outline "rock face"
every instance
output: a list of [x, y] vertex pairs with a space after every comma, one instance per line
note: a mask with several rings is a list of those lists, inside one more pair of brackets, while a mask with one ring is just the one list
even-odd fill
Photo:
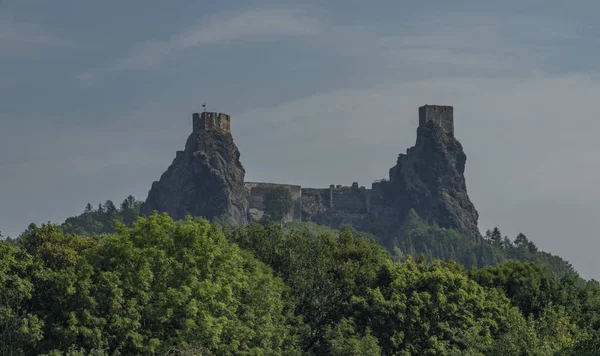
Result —
[[241, 224], [247, 222], [248, 210], [247, 192], [244, 186], [245, 171], [239, 159], [240, 153], [233, 140], [230, 130], [230, 119], [228, 115], [206, 112], [201, 115], [195, 113], [193, 117], [194, 130], [187, 140], [184, 151], [178, 151], [172, 164], [161, 176], [159, 181], [153, 183], [147, 198], [141, 209], [141, 213], [147, 215], [153, 211], [166, 212], [175, 219], [183, 218], [187, 214], [204, 217], [208, 219], [225, 216], [233, 219], [235, 223]]
[[436, 222], [442, 227], [453, 228], [462, 233], [475, 238], [481, 236], [477, 227], [478, 213], [468, 196], [464, 176], [466, 157], [461, 144], [454, 138], [453, 134], [431, 120], [422, 124], [417, 131], [417, 140], [415, 146], [408, 149], [406, 154], [400, 154], [394, 167], [390, 169], [390, 181], [385, 183], [386, 206], [393, 209], [398, 216], [406, 216], [410, 208], [414, 209], [420, 217], [428, 221]]

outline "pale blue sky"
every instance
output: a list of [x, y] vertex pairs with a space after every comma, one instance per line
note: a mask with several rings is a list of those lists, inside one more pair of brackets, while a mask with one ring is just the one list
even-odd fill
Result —
[[59, 222], [82, 211], [87, 202], [120, 201], [130, 194], [144, 200], [152, 182], [167, 168], [191, 131], [191, 114], [207, 102], [209, 110], [231, 113], [233, 133], [249, 180], [291, 183], [317, 187], [358, 182], [364, 186], [385, 176], [399, 154], [415, 143], [418, 106], [428, 103], [455, 106], [456, 134], [467, 152], [467, 188], [480, 214], [481, 230], [497, 226], [512, 238], [522, 231], [545, 250], [566, 257], [584, 276], [600, 278], [599, 240], [595, 224], [600, 217], [599, 119], [595, 104], [600, 96], [598, 1], [340, 1], [122, 1], [0, 0], [0, 232], [14, 237], [31, 222]]

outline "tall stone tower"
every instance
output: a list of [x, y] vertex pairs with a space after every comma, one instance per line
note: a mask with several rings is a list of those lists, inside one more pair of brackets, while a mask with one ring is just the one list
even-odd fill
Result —
[[419, 108], [419, 126], [421, 127], [425, 125], [428, 121], [433, 121], [443, 128], [445, 132], [453, 136], [454, 132], [453, 119], [453, 106], [431, 105], [425, 105], [420, 107]]

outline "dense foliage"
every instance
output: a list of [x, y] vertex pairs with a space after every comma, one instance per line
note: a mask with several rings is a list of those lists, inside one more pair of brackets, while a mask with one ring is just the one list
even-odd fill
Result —
[[572, 273], [560, 277], [539, 264], [510, 261], [491, 266], [467, 270], [455, 262], [435, 259], [393, 256], [379, 244], [346, 228], [336, 231], [311, 224], [255, 224], [223, 230], [220, 224], [190, 218], [176, 222], [167, 216], [155, 214], [135, 221], [128, 227], [118, 222], [113, 233], [85, 237], [69, 233], [56, 225], [31, 226], [23, 235], [18, 246], [0, 241], [0, 354], [13, 355], [150, 355], [167, 354], [190, 355], [595, 355], [600, 343], [600, 284], [583, 280]]
[[506, 261], [513, 260], [524, 262], [535, 262], [558, 276], [563, 276], [576, 273], [571, 264], [559, 257], [546, 252], [538, 251], [537, 246], [523, 234], [518, 234], [513, 241], [502, 235], [497, 227], [492, 230], [488, 230], [481, 240], [467, 238], [452, 229], [441, 228], [435, 224], [429, 224], [421, 220], [415, 212], [411, 211], [404, 222], [400, 236], [390, 242], [381, 242], [390, 249], [401, 259], [406, 255], [418, 256], [423, 254], [429, 259], [454, 260], [468, 268], [490, 266], [494, 266]]
[[[512, 240], [502, 234], [497, 227], [487, 231], [480, 241], [465, 237], [454, 230], [439, 227], [436, 223], [430, 224], [420, 219], [411, 209], [396, 238], [390, 240], [364, 233], [359, 235], [370, 236], [392, 252], [399, 261], [409, 255], [415, 257], [423, 255], [430, 261], [434, 259], [453, 260], [468, 268], [494, 266], [507, 261], [535, 262], [560, 277], [575, 273], [571, 264], [558, 256], [538, 250], [537, 246], [523, 234], [519, 234]], [[115, 220], [129, 227], [138, 216], [141, 203], [129, 195], [121, 204], [118, 209], [110, 200], [94, 209], [89, 203], [80, 216], [68, 218], [61, 226], [68, 233], [91, 236], [101, 234], [114, 233]], [[286, 187], [277, 187], [267, 190], [265, 197], [265, 222], [281, 222], [289, 212], [293, 204], [291, 193]], [[329, 232], [334, 231], [329, 228], [309, 223], [301, 223], [304, 229], [310, 225], [313, 232]], [[227, 229], [231, 229], [231, 223], [224, 218], [214, 220]], [[285, 226], [290, 227], [298, 226], [298, 222], [290, 222]], [[341, 226], [341, 228], [353, 228], [350, 226]]]
[[[337, 354], [339, 345], [348, 347], [346, 354], [369, 354], [366, 350], [376, 350], [371, 354], [402, 355], [575, 355], [596, 352], [600, 294], [600, 286], [594, 281], [587, 282], [571, 274], [562, 278], [533, 263], [507, 262], [494, 267], [467, 271], [454, 262], [428, 261], [424, 254], [416, 259], [409, 257], [399, 263], [373, 241], [354, 235], [348, 228], [335, 235], [325, 232], [314, 236], [314, 226], [297, 224], [297, 228], [289, 231], [283, 227], [254, 225], [239, 229], [232, 234], [233, 240], [243, 247], [251, 250], [291, 287], [296, 315], [301, 315], [308, 328], [301, 336], [303, 351], [312, 354]], [[330, 339], [332, 335], [347, 338], [344, 342]]]
[[0, 243], [0, 311], [0, 355], [58, 353], [73, 348], [131, 355], [142, 354], [190, 353], [196, 354], [202, 350], [216, 354], [255, 355], [273, 353], [283, 354], [294, 344], [282, 296], [286, 287], [279, 279], [273, 278], [270, 268], [258, 261], [248, 252], [227, 241], [221, 230], [203, 220], [175, 222], [165, 215], [155, 215], [140, 219], [130, 228], [119, 225], [115, 234], [98, 237], [81, 237], [63, 232], [59, 227], [51, 225], [32, 226], [21, 239], [21, 248], [16, 248], [4, 242]]
[[106, 233], [114, 233], [115, 220], [129, 226], [136, 220], [139, 215], [140, 209], [142, 202], [137, 200], [132, 196], [128, 196], [118, 208], [110, 199], [103, 204], [99, 204], [95, 210], [89, 202], [83, 213], [78, 216], [68, 218], [61, 226], [65, 232], [82, 235], [94, 235]]

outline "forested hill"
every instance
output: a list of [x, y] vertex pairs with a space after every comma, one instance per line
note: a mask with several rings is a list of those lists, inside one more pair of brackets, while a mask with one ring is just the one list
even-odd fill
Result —
[[[511, 239], [503, 235], [497, 227], [487, 231], [482, 240], [464, 236], [454, 230], [439, 227], [435, 224], [427, 224], [419, 218], [415, 211], [411, 211], [403, 224], [400, 235], [393, 240], [381, 239], [374, 235], [360, 233], [378, 241], [395, 256], [400, 259], [407, 255], [416, 256], [423, 254], [429, 261], [435, 258], [445, 260], [453, 260], [468, 268], [476, 267], [493, 266], [508, 260], [515, 260], [523, 262], [534, 262], [560, 277], [575, 272], [571, 264], [558, 256], [538, 250], [534, 242], [529, 240], [523, 233]], [[61, 226], [65, 232], [81, 235], [94, 235], [114, 232], [115, 220], [129, 226], [138, 216], [142, 202], [129, 195], [118, 207], [111, 201], [107, 201], [94, 209], [89, 203], [83, 213], [78, 216], [68, 218]], [[335, 231], [322, 226], [321, 231], [326, 230]], [[289, 226], [297, 226], [297, 223], [290, 223]]]
[[83, 213], [77, 216], [67, 218], [61, 226], [65, 232], [82, 235], [95, 235], [114, 232], [115, 222], [118, 221], [126, 225], [131, 225], [139, 215], [141, 206], [143, 202], [137, 200], [130, 195], [117, 207], [111, 200], [107, 200], [104, 204], [99, 203], [96, 209], [89, 202], [86, 206]]
[[[457, 263], [393, 255], [372, 240], [344, 228], [337, 231], [310, 223], [283, 225], [279, 223], [252, 224], [237, 227], [190, 217], [176, 222], [165, 214], [135, 220], [130, 228], [118, 222], [113, 233], [90, 236], [71, 235], [56, 225], [31, 226], [20, 238], [17, 246], [0, 241], [0, 354], [7, 355], [305, 355], [405, 355], [475, 356], [492, 355], [580, 356], [597, 355], [600, 345], [600, 284], [568, 274], [560, 278], [535, 263], [505, 262], [493, 267], [465, 269]], [[452, 241], [464, 240], [451, 231], [425, 226], [406, 227], [405, 231], [413, 231], [404, 243], [417, 249], [429, 245], [416, 242], [442, 237]], [[489, 250], [536, 253], [528, 242], [520, 241], [505, 249]], [[87, 218], [104, 216], [97, 211], [86, 211]], [[497, 242], [484, 241], [479, 247]], [[489, 239], [497, 241], [497, 231]], [[459, 243], [450, 249], [461, 250]], [[433, 247], [429, 254], [439, 253]]]

